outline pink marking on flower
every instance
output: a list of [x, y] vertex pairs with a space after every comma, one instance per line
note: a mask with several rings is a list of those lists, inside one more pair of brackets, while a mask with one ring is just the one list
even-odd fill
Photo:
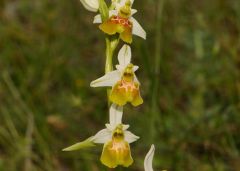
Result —
[[118, 142], [117, 142], [113, 140], [113, 144], [111, 148], [109, 149], [111, 150], [119, 152], [122, 152], [126, 150], [127, 149], [125, 145], [125, 142], [124, 141]]
[[137, 89], [133, 81], [131, 82], [127, 82], [123, 80], [121, 80], [121, 86], [120, 84], [119, 89], [123, 88], [126, 90], [124, 91], [128, 91], [131, 90], [129, 91], [137, 90]]
[[110, 19], [111, 21], [117, 24], [120, 24], [126, 27], [132, 27], [132, 23], [127, 19], [129, 18], [125, 18], [118, 16], [112, 16]]

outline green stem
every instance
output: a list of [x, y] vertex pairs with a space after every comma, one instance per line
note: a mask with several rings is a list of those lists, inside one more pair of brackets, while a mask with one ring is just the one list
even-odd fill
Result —
[[105, 74], [112, 71], [113, 70], [112, 61], [112, 60], [114, 49], [111, 48], [111, 40], [108, 38], [106, 38], [106, 57], [105, 70]]
[[[107, 36], [106, 39], [106, 57], [105, 70], [105, 74], [112, 71], [113, 69], [112, 59], [113, 57], [114, 52], [119, 42], [119, 36], [117, 35], [115, 36]], [[109, 95], [110, 95], [111, 88], [109, 88], [107, 89], [108, 105], [110, 105]]]

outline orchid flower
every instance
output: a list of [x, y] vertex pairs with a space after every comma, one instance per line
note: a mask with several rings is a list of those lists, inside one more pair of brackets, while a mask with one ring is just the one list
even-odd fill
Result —
[[112, 102], [117, 104], [118, 105], [122, 106], [129, 102], [134, 106], [137, 106], [143, 103], [143, 99], [140, 95], [140, 91], [139, 90], [140, 84], [135, 74], [135, 72], [138, 68], [138, 66], [136, 66], [130, 63], [131, 59], [131, 50], [130, 46], [126, 45], [124, 45], [119, 52], [118, 57], [119, 65], [116, 65], [117, 70], [116, 70], [109, 72], [102, 77], [98, 78], [98, 79], [91, 82], [90, 86], [93, 87], [100, 87], [111, 86], [112, 88], [109, 98]]
[[95, 16], [93, 23], [100, 23], [99, 28], [105, 33], [109, 35], [113, 35], [117, 33], [119, 33], [122, 40], [127, 43], [131, 43], [132, 41], [132, 34], [136, 35], [143, 38], [144, 39], [146, 39], [146, 33], [139, 23], [131, 16], [137, 12], [137, 10], [131, 8], [133, 1], [134, 0], [119, 0], [121, 1], [117, 1], [113, 2], [115, 9], [109, 11], [109, 19], [103, 22], [103, 23], [100, 15]]
[[[119, 165], [126, 167], [130, 166], [133, 162], [132, 156], [131, 155], [130, 146], [129, 144], [140, 138], [129, 131], [127, 131], [130, 125], [126, 125], [122, 124], [123, 107], [112, 104], [110, 108], [109, 116], [110, 118], [110, 123], [106, 124], [106, 128], [99, 131], [98, 133], [84, 141], [82, 142], [86, 142], [96, 144], [104, 144], [103, 150], [100, 159], [103, 164], [110, 168], [114, 168], [118, 166]], [[76, 144], [64, 149], [64, 151], [70, 151], [78, 149], [80, 149], [75, 146], [80, 146], [81, 144], [82, 143], [78, 143]], [[93, 145], [85, 145], [85, 146], [89, 147]]]
[[93, 12], [97, 12], [99, 8], [99, 0], [80, 0], [80, 1], [86, 9]]
[[153, 145], [151, 145], [151, 147], [144, 160], [144, 171], [153, 171], [152, 164], [154, 154], [155, 150], [155, 146]]

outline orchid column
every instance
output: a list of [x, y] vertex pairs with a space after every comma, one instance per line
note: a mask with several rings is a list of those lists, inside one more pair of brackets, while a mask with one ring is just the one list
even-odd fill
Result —
[[[105, 34], [106, 48], [106, 54], [105, 75], [91, 82], [90, 87], [108, 87], [107, 91], [108, 93], [108, 101], [110, 105], [109, 114], [109, 123], [105, 125], [106, 127], [84, 141], [75, 144], [69, 147], [64, 149], [64, 151], [68, 151], [77, 150], [88, 147], [92, 147], [96, 144], [104, 144], [100, 160], [104, 165], [110, 168], [115, 168], [119, 165], [126, 167], [128, 167], [133, 163], [133, 159], [131, 155], [130, 144], [140, 138], [127, 130], [129, 126], [122, 123], [123, 107], [125, 104], [130, 103], [134, 106], [138, 106], [144, 102], [140, 94], [140, 83], [135, 74], [139, 67], [131, 63], [132, 54], [130, 45], [133, 40], [132, 35], [136, 35], [146, 40], [146, 33], [136, 19], [132, 17], [138, 10], [132, 9], [133, 0], [112, 0], [108, 6], [104, 0], [80, 0], [84, 7], [88, 10], [94, 12], [100, 12], [94, 18], [93, 23], [99, 24], [99, 29]], [[114, 52], [120, 41], [125, 43], [118, 53], [118, 64], [113, 67], [112, 59], [115, 55]]]

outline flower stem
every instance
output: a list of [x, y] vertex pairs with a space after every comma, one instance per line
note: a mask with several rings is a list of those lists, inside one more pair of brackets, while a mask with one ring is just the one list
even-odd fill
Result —
[[[114, 52], [119, 42], [119, 36], [117, 35], [113, 35], [115, 36], [107, 36], [106, 39], [106, 57], [105, 70], [105, 74], [112, 71], [113, 69], [112, 59], [113, 57]], [[107, 90], [108, 104], [110, 105], [109, 97], [111, 89], [112, 88], [108, 88]]]
[[105, 74], [112, 71], [113, 68], [112, 63], [112, 58], [114, 50], [111, 48], [111, 42], [109, 38], [107, 36], [106, 41], [106, 57], [105, 70]]

